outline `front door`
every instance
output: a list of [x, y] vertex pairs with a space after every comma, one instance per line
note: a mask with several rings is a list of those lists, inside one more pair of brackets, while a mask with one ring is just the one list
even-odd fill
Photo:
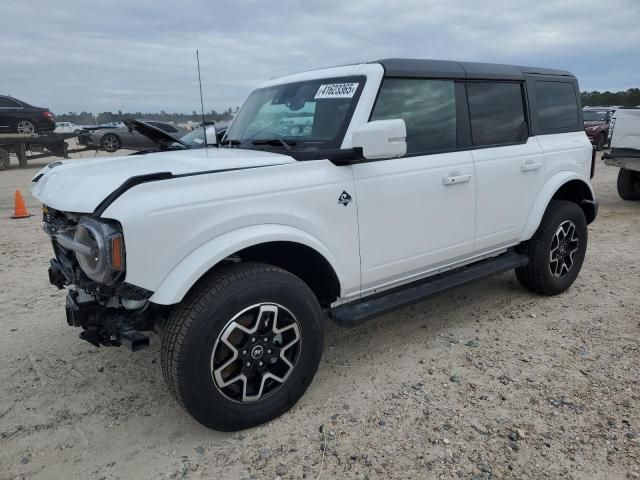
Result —
[[453, 80], [397, 79], [385, 79], [372, 116], [372, 120], [404, 118], [407, 128], [407, 155], [402, 158], [364, 162], [353, 165], [358, 211], [362, 281], [363, 294], [397, 283], [418, 277], [427, 271], [468, 257], [472, 253], [475, 231], [475, 173], [471, 151], [457, 151], [455, 89]]

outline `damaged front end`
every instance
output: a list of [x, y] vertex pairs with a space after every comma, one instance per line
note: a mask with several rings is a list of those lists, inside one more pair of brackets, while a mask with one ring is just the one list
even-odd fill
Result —
[[61, 289], [70, 286], [66, 299], [66, 314], [68, 325], [83, 328], [80, 337], [96, 346], [126, 346], [134, 352], [149, 346], [149, 338], [140, 331], [153, 330], [155, 313], [148, 300], [153, 292], [123, 282], [126, 267], [124, 239], [120, 225], [115, 221], [99, 219], [84, 215], [57, 211], [45, 206], [43, 210], [43, 230], [50, 236], [55, 256], [50, 262], [49, 275], [50, 283]]

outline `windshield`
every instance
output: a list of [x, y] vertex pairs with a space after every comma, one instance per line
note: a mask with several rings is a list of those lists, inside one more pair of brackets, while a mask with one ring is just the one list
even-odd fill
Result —
[[583, 113], [583, 117], [584, 121], [602, 122], [606, 122], [608, 119], [608, 112], [604, 111], [584, 111]]
[[328, 79], [322, 79], [278, 85], [255, 90], [249, 96], [235, 118], [227, 133], [224, 143], [250, 147], [256, 145], [297, 150], [322, 149], [339, 149], [343, 136], [366, 80], [365, 76], [351, 76]]

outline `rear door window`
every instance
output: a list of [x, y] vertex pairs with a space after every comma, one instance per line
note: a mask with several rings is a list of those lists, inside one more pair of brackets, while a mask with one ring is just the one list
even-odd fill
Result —
[[557, 130], [578, 129], [579, 125], [579, 121], [578, 104], [574, 84], [567, 82], [545, 81], [535, 81], [535, 88], [538, 122], [541, 130]]
[[468, 82], [467, 88], [472, 134], [472, 141], [474, 146], [496, 146], [524, 142], [528, 137], [528, 128], [525, 118], [524, 102], [521, 84], [516, 82]]

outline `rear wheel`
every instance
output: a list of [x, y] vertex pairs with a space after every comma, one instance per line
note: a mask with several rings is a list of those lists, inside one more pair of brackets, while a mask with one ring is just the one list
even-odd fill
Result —
[[583, 211], [577, 204], [568, 201], [552, 200], [545, 213], [538, 229], [532, 238], [522, 245], [521, 249], [529, 258], [529, 265], [516, 269], [516, 275], [521, 284], [526, 288], [540, 294], [551, 295], [559, 294], [569, 288], [576, 279], [585, 258], [588, 236], [586, 219]]
[[625, 200], [640, 200], [640, 172], [620, 168], [617, 181], [617, 189], [621, 198]]
[[596, 145], [596, 150], [599, 151], [603, 150], [606, 144], [607, 138], [606, 134], [603, 131], [598, 137], [598, 139]]
[[25, 119], [16, 122], [14, 129], [16, 133], [23, 134], [36, 134], [36, 126], [32, 121]]
[[113, 134], [107, 134], [103, 136], [101, 142], [101, 146], [106, 152], [113, 153], [121, 148], [121, 142], [119, 137]]
[[315, 295], [301, 279], [280, 268], [258, 263], [240, 263], [221, 268], [203, 279], [173, 311], [164, 329], [161, 354], [162, 368], [165, 380], [174, 397], [196, 420], [208, 427], [225, 431], [239, 430], [267, 422], [288, 410], [306, 390], [318, 367], [323, 347], [323, 315]]

